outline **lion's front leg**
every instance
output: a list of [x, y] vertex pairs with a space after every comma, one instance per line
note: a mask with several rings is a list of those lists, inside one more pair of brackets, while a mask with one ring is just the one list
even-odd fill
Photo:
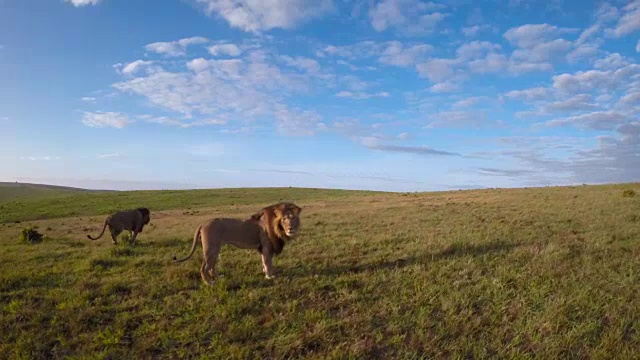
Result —
[[263, 250], [262, 255], [263, 271], [267, 279], [272, 279], [275, 277], [274, 274], [274, 268], [272, 258], [273, 257], [271, 253], [267, 250]]
[[132, 232], [131, 230], [132, 236], [131, 241], [130, 241], [132, 246], [135, 246], [136, 239], [138, 234], [138, 231], [134, 230]]
[[274, 273], [273, 275], [274, 270], [272, 258], [273, 257], [272, 250], [272, 245], [270, 242], [266, 233], [262, 232], [260, 235], [261, 247], [261, 252], [263, 268], [263, 271], [267, 279], [274, 279]]

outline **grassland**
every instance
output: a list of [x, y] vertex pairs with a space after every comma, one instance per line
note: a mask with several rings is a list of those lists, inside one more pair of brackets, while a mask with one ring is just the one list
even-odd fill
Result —
[[76, 188], [42, 184], [0, 182], [0, 203], [11, 201], [20, 200], [51, 198], [65, 197], [73, 193], [94, 193], [97, 191], [94, 191]]
[[[406, 194], [299, 189], [203, 190], [199, 191], [75, 194], [55, 199], [15, 200], [1, 203], [2, 223], [0, 227], [0, 358], [380, 358], [639, 358], [640, 339], [640, 195], [622, 196], [629, 188], [640, 194], [640, 184], [531, 189], [485, 190]], [[276, 280], [264, 280], [258, 252], [224, 247], [218, 269], [225, 276], [210, 288], [200, 282], [201, 249], [186, 263], [172, 264], [171, 256], [188, 254], [194, 227], [208, 218], [221, 215], [245, 217], [262, 206], [282, 199], [292, 200], [303, 207], [301, 233], [276, 260]], [[106, 237], [92, 243], [84, 235], [98, 232], [108, 209], [149, 204], [154, 212], [150, 226], [138, 237], [138, 246], [114, 245]], [[49, 238], [31, 246], [16, 242], [21, 228], [34, 225]]]

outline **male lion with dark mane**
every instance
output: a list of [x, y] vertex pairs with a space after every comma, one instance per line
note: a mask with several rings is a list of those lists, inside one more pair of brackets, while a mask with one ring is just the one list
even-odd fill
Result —
[[131, 244], [135, 245], [137, 235], [143, 231], [144, 226], [150, 222], [150, 212], [148, 208], [144, 207], [140, 207], [132, 210], [117, 211], [106, 218], [101, 232], [98, 236], [94, 238], [87, 234], [87, 237], [92, 240], [98, 240], [104, 233], [106, 228], [109, 227], [113, 244], [117, 246], [117, 240], [116, 240], [120, 233], [126, 230], [132, 233]]
[[207, 221], [196, 229], [191, 250], [188, 256], [182, 259], [172, 258], [176, 262], [181, 262], [191, 258], [196, 248], [197, 242], [201, 240], [203, 250], [204, 260], [200, 270], [201, 276], [205, 284], [212, 285], [217, 274], [215, 267], [222, 245], [229, 244], [242, 249], [255, 249], [262, 254], [263, 271], [267, 279], [272, 279], [274, 269], [272, 261], [273, 256], [281, 253], [286, 241], [296, 236], [300, 225], [299, 214], [303, 209], [292, 203], [288, 202], [281, 202], [266, 207], [245, 220], [230, 218], [217, 218]]

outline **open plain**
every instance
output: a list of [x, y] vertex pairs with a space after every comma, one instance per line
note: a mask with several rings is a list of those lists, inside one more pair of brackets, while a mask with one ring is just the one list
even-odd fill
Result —
[[[45, 196], [7, 196], [0, 206], [0, 358], [397, 358], [639, 358], [640, 340], [640, 184], [459, 191], [424, 193], [384, 193], [292, 188], [171, 191], [100, 192], [65, 191]], [[276, 278], [268, 281], [263, 275], [259, 253], [224, 246], [217, 269], [223, 276], [211, 287], [200, 282], [201, 246], [190, 260], [176, 265], [171, 258], [188, 254], [196, 226], [210, 218], [222, 216], [246, 218], [263, 206], [286, 199], [302, 207], [300, 235], [275, 258]], [[98, 234], [109, 211], [147, 205], [152, 212], [151, 222], [138, 237], [136, 247], [122, 241], [114, 247], [107, 233], [98, 241], [87, 240], [86, 234]], [[21, 230], [34, 225], [45, 237], [41, 243], [29, 244], [18, 242]], [[0, 193], [15, 190], [0, 186]]]

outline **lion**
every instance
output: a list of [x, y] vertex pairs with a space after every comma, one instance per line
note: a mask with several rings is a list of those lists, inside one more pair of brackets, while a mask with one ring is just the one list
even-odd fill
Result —
[[109, 226], [109, 228], [114, 246], [117, 245], [117, 237], [122, 231], [126, 230], [132, 232], [131, 244], [135, 245], [137, 235], [143, 231], [143, 227], [150, 222], [150, 213], [149, 208], [141, 207], [133, 210], [118, 211], [108, 216], [105, 221], [101, 232], [98, 236], [94, 238], [89, 235], [86, 236], [92, 240], [98, 240], [104, 233], [107, 226]]
[[290, 240], [296, 236], [300, 227], [300, 220], [299, 216], [302, 208], [290, 202], [280, 202], [275, 204], [265, 207], [247, 219], [221, 218], [211, 219], [197, 227], [194, 235], [192, 247], [188, 256], [182, 259], [172, 258], [176, 262], [184, 262], [192, 256], [200, 239], [202, 244], [204, 260], [200, 270], [203, 282], [208, 285], [212, 285], [218, 274], [215, 269], [222, 245], [227, 244], [244, 249], [256, 249], [262, 256], [263, 271], [267, 279], [274, 279], [273, 256], [281, 254], [286, 241]]

